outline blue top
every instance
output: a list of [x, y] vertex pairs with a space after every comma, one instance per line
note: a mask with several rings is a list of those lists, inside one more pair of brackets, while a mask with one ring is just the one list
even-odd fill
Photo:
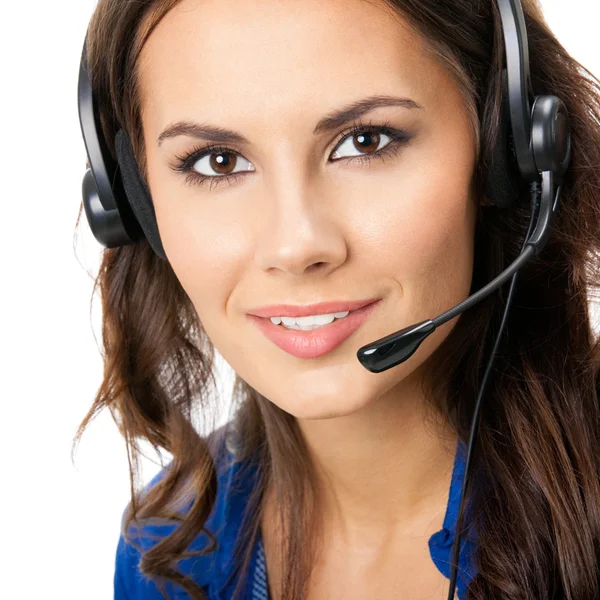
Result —
[[[231, 600], [236, 582], [230, 576], [232, 572], [234, 543], [239, 533], [244, 508], [252, 486], [254, 470], [251, 464], [241, 471], [242, 462], [236, 460], [235, 448], [229, 437], [221, 436], [226, 442], [218, 447], [225, 447], [225, 452], [212, 453], [216, 464], [218, 483], [216, 500], [205, 527], [216, 536], [218, 545], [214, 552], [206, 555], [180, 560], [177, 565], [181, 572], [190, 577], [202, 587], [209, 600]], [[138, 569], [140, 554], [121, 534], [117, 545], [114, 581], [114, 600], [165, 600], [154, 581], [146, 579]], [[458, 511], [466, 451], [466, 447], [463, 442], [459, 442], [455, 456], [447, 506], [442, 529], [432, 535], [428, 542], [431, 557], [438, 570], [449, 579], [450, 575], [450, 558]], [[242, 598], [246, 600], [269, 600], [267, 577], [261, 533], [252, 552], [252, 558], [248, 579], [244, 582]], [[466, 600], [466, 587], [476, 573], [472, 560], [475, 550], [473, 542], [462, 539], [457, 580], [457, 593], [460, 600]], [[146, 551], [176, 528], [176, 524], [162, 525], [144, 525], [140, 533], [132, 525], [130, 531], [136, 543]], [[175, 600], [190, 600], [181, 587], [169, 582], [163, 585], [168, 598]], [[204, 548], [210, 542], [205, 533], [200, 533], [187, 548], [191, 551]], [[168, 465], [146, 487], [151, 487], [164, 476]], [[211, 434], [217, 436], [225, 430], [225, 425]], [[237, 476], [235, 490], [232, 484]]]

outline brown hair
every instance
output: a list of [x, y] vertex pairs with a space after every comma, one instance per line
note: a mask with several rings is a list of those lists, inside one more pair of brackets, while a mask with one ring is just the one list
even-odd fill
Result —
[[[477, 535], [476, 576], [468, 588], [468, 598], [562, 598], [590, 600], [600, 597], [598, 557], [600, 549], [600, 426], [598, 405], [600, 348], [591, 325], [589, 297], [599, 286], [600, 212], [600, 82], [565, 50], [549, 29], [535, 0], [522, 0], [529, 37], [532, 82], [536, 93], [557, 95], [565, 102], [572, 122], [572, 159], [548, 245], [521, 270], [514, 300], [483, 403], [478, 441], [474, 453], [474, 479], [469, 493]], [[168, 263], [156, 257], [146, 240], [105, 251], [95, 285], [101, 290], [103, 317], [104, 378], [91, 408], [77, 431], [76, 442], [97, 412], [107, 406], [126, 440], [131, 473], [131, 504], [122, 528], [159, 518], [175, 520], [180, 527], [141, 557], [140, 568], [147, 576], [179, 583], [193, 599], [204, 598], [201, 588], [174, 568], [193, 539], [202, 531], [216, 496], [215, 466], [204, 437], [193, 427], [193, 417], [209, 411], [209, 391], [214, 383], [212, 347], [187, 296]], [[294, 417], [278, 408], [236, 375], [234, 394], [240, 457], [253, 457], [260, 473], [243, 543], [239, 569], [245, 570], [258, 531], [265, 489], [275, 489], [283, 536], [280, 600], [297, 600], [304, 597], [319, 529], [314, 473]], [[477, 125], [480, 150], [475, 176], [480, 196], [497, 132], [500, 109], [500, 75], [505, 53], [497, 3], [491, 0], [386, 0], [387, 4], [420, 33], [430, 49], [454, 74]], [[142, 174], [146, 174], [136, 66], [140, 50], [153, 29], [178, 0], [100, 0], [89, 25], [88, 52], [92, 84], [101, 112], [105, 136], [114, 157], [114, 134], [120, 126], [129, 134]], [[466, 441], [485, 362], [503, 310], [505, 289], [465, 313], [431, 359], [438, 371], [430, 393], [432, 405]], [[473, 292], [488, 282], [519, 254], [530, 216], [527, 199], [509, 210], [481, 206], [476, 230]], [[166, 476], [142, 496], [135, 489], [141, 440], [172, 454], [173, 460]], [[176, 498], [194, 500], [185, 515], [173, 510]]]

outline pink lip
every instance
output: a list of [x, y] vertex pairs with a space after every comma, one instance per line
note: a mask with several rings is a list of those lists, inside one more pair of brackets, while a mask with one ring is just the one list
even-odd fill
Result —
[[320, 314], [329, 314], [337, 312], [351, 311], [359, 309], [377, 301], [377, 298], [346, 302], [325, 302], [309, 305], [301, 306], [287, 305], [281, 304], [268, 306], [250, 310], [247, 314], [265, 318], [286, 316], [287, 317], [299, 317]]
[[[308, 359], [319, 357], [329, 352], [341, 344], [355, 332], [365, 321], [380, 301], [376, 301], [361, 308], [357, 309], [344, 318], [335, 320], [331, 323], [311, 331], [302, 331], [286, 329], [283, 325], [274, 325], [269, 318], [263, 318], [249, 314], [248, 316], [276, 346], [296, 357]], [[272, 316], [289, 316], [284, 313], [279, 312]], [[332, 312], [341, 312], [337, 310], [326, 309]], [[316, 314], [322, 311], [317, 311], [307, 314]]]

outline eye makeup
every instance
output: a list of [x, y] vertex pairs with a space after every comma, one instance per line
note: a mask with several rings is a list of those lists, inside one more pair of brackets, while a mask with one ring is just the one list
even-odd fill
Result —
[[[359, 121], [339, 136], [332, 152], [333, 154], [347, 139], [361, 135], [384, 135], [390, 138], [383, 148], [370, 153], [354, 156], [344, 156], [334, 159], [329, 159], [330, 163], [344, 160], [350, 163], [370, 163], [376, 159], [384, 162], [386, 158], [397, 155], [401, 148], [409, 142], [412, 136], [405, 131], [391, 126], [389, 122], [385, 121], [380, 124], [364, 124]], [[191, 185], [209, 185], [209, 189], [225, 183], [230, 184], [238, 180], [248, 173], [255, 172], [251, 170], [240, 171], [227, 174], [205, 175], [194, 169], [194, 165], [204, 157], [212, 155], [243, 156], [238, 149], [221, 145], [208, 145], [194, 148], [189, 152], [181, 156], [176, 156], [177, 164], [171, 168], [175, 171], [184, 175], [184, 183]]]

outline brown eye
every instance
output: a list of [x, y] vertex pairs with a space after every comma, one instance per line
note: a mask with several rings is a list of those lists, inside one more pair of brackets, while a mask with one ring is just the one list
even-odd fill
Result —
[[[390, 144], [394, 139], [390, 134], [369, 131], [367, 132], [361, 132], [348, 135], [336, 149], [332, 155], [333, 159], [356, 156], [367, 156], [378, 152]], [[386, 142], [381, 146], [382, 141]]]
[[235, 166], [236, 162], [236, 158], [234, 154], [222, 152], [217, 154], [211, 154], [209, 163], [211, 168], [217, 173], [225, 175], [230, 174]]
[[380, 135], [377, 133], [361, 133], [356, 135], [352, 136], [354, 142], [354, 146], [358, 151], [370, 153], [377, 150], [380, 140]]
[[252, 164], [242, 156], [234, 152], [220, 150], [202, 154], [191, 166], [191, 170], [197, 172], [200, 176], [215, 177], [221, 176], [225, 177], [241, 171], [253, 171], [255, 170]]

